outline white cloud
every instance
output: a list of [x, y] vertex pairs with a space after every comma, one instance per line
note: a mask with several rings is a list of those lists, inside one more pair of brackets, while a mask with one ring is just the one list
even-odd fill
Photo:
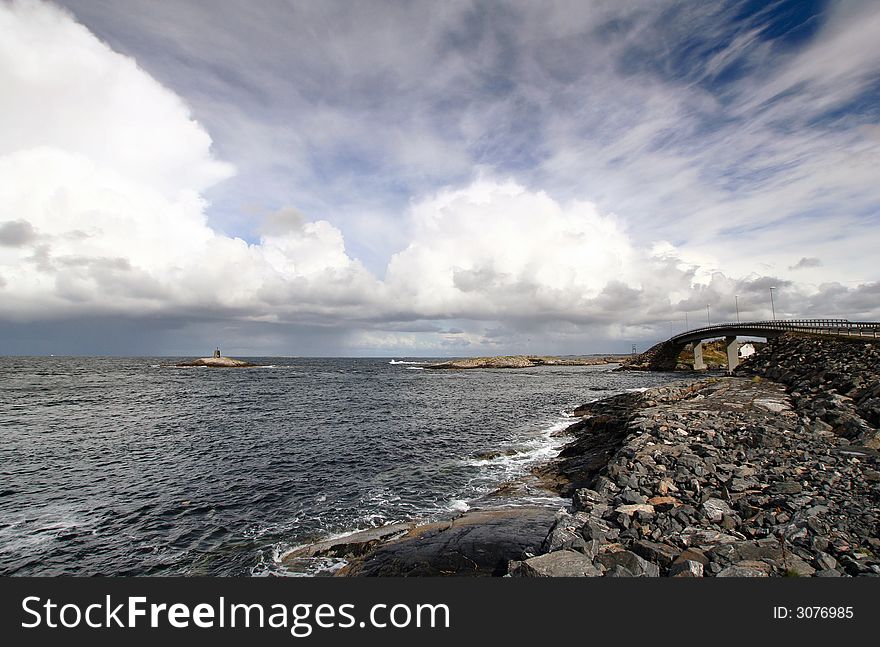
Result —
[[11, 244], [0, 247], [0, 266], [3, 278], [4, 318], [40, 318], [93, 312], [135, 314], [167, 312], [194, 306], [264, 316], [267, 303], [280, 312], [294, 308], [304, 316], [326, 310], [326, 300], [344, 309], [363, 300], [363, 291], [375, 283], [358, 264], [346, 255], [340, 231], [323, 220], [297, 228], [268, 232], [257, 246], [219, 234], [207, 225], [201, 191], [232, 173], [232, 167], [212, 157], [210, 136], [191, 117], [184, 103], [137, 67], [131, 59], [115, 53], [53, 5], [28, 1], [0, 5], [0, 81], [5, 93], [0, 109], [0, 221]]
[[615, 217], [600, 215], [594, 205], [582, 201], [561, 205], [542, 192], [531, 192], [512, 181], [500, 182], [481, 178], [466, 188], [445, 190], [412, 206], [413, 234], [408, 247], [391, 258], [385, 280], [391, 290], [423, 317], [541, 317], [579, 310], [600, 296], [610, 280], [635, 282], [635, 253]]

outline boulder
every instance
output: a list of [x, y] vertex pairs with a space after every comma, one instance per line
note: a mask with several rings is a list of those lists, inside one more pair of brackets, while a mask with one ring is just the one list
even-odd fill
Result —
[[650, 562], [663, 566], [669, 566], [679, 553], [677, 549], [667, 544], [646, 540], [638, 540], [633, 543], [632, 550], [642, 557]]
[[684, 560], [674, 564], [670, 567], [669, 574], [670, 577], [703, 577], [704, 571], [704, 567], [702, 563], [692, 560]]
[[709, 498], [703, 503], [702, 508], [707, 517], [714, 523], [719, 523], [725, 515], [731, 515], [733, 512], [727, 503], [721, 499], [713, 498]]
[[593, 564], [592, 560], [581, 553], [565, 549], [521, 561], [511, 561], [509, 567], [509, 574], [513, 577], [598, 577], [602, 574]]
[[602, 554], [597, 557], [596, 561], [601, 564], [609, 571], [616, 566], [620, 566], [628, 570], [636, 577], [659, 577], [659, 567], [655, 564], [649, 562], [632, 551], [626, 550], [615, 551]]
[[771, 567], [767, 564], [763, 562], [745, 560], [739, 562], [720, 571], [715, 577], [768, 577], [771, 571]]

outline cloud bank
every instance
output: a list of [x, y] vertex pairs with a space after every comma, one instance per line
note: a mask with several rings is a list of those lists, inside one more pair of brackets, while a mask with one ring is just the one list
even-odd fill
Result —
[[[440, 176], [454, 181], [421, 185], [396, 212], [381, 217], [367, 209], [353, 231], [391, 240], [386, 260], [369, 268], [352, 253], [344, 224], [313, 218], [291, 204], [257, 212], [252, 236], [227, 234], [211, 219], [209, 197], [236, 177], [238, 160], [225, 161], [187, 102], [144, 70], [131, 57], [114, 51], [66, 12], [49, 3], [21, 0], [0, 5], [0, 222], [0, 320], [13, 340], [16, 326], [72, 321], [151, 321], [155, 327], [221, 326], [234, 345], [254, 351], [308, 353], [313, 341], [319, 352], [442, 354], [493, 351], [584, 352], [627, 349], [632, 342], [660, 338], [688, 323], [733, 319], [736, 299], [744, 319], [769, 316], [768, 287], [777, 286], [777, 310], [787, 315], [880, 318], [879, 285], [870, 279], [837, 284], [826, 280], [827, 263], [844, 255], [841, 247], [828, 247], [828, 230], [840, 222], [818, 219], [809, 230], [791, 223], [783, 261], [767, 263], [775, 220], [762, 218], [769, 205], [795, 205], [786, 218], [801, 212], [809, 182], [764, 173], [764, 203], [748, 190], [741, 199], [716, 191], [717, 202], [740, 215], [698, 207], [692, 181], [694, 164], [711, 173], [710, 157], [745, 160], [752, 171], [773, 166], [778, 150], [755, 157], [754, 151], [780, 119], [792, 117], [774, 98], [802, 87], [827, 111], [857, 94], [866, 84], [862, 67], [853, 66], [837, 81], [809, 62], [822, 52], [839, 52], [841, 32], [865, 27], [844, 14], [808, 52], [792, 56], [746, 100], [733, 96], [726, 110], [760, 112], [737, 142], [707, 131], [699, 152], [657, 142], [668, 129], [695, 123], [686, 109], [713, 110], [706, 88], [627, 84], [608, 76], [602, 86], [609, 95], [593, 97], [624, 108], [576, 123], [564, 109], [538, 127], [553, 148], [522, 175], [426, 130], [405, 133], [376, 147], [400, 144], [393, 157], [408, 172], [439, 163]], [[359, 143], [365, 126], [348, 114], [328, 112], [303, 128], [303, 138], [328, 137], [331, 150], [346, 136]], [[758, 33], [746, 30], [709, 58], [697, 77], [716, 77], [743, 52], [759, 58]], [[866, 157], [826, 180], [837, 191], [849, 191], [861, 209], [872, 203], [864, 188], [873, 153], [863, 146]], [[509, 126], [512, 95], [500, 95], [492, 110], [466, 113], [456, 127], [478, 134]], [[559, 100], [588, 105], [560, 61], [535, 54], [531, 61], [560, 84]], [[553, 21], [554, 11], [529, 23], [564, 40], [566, 30], [590, 29], [609, 17], [604, 9], [579, 26]], [[598, 187], [599, 169], [616, 157], [633, 165], [624, 184]], [[779, 140], [811, 165], [835, 167], [831, 158], [807, 159], [815, 143], [793, 132]], [[650, 225], [615, 214], [614, 201], [626, 212], [650, 210]], [[649, 204], [629, 182], [639, 176], [652, 179], [644, 193], [656, 199]], [[499, 55], [492, 48], [477, 55], [461, 47], [462, 62]], [[540, 189], [537, 177], [550, 187], [586, 185], [583, 191]], [[614, 48], [633, 47], [637, 36], [627, 31]], [[455, 21], [474, 8], [458, 7], [441, 18]], [[849, 260], [876, 240], [864, 235]], [[463, 63], [446, 73], [478, 74]], [[663, 187], [670, 199], [656, 201], [657, 187]], [[616, 135], [611, 139], [596, 135], [600, 127]], [[811, 184], [815, 197], [831, 189]], [[829, 135], [839, 140], [856, 136], [849, 132]], [[510, 132], [507, 140], [532, 145]], [[525, 65], [516, 74], [538, 74]], [[823, 257], [802, 255], [807, 248]]]

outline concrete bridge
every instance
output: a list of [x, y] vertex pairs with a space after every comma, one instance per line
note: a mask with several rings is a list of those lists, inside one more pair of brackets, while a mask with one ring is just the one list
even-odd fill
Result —
[[739, 349], [742, 344], [737, 337], [744, 337], [770, 339], [786, 332], [797, 332], [837, 336], [880, 338], [880, 322], [853, 322], [843, 319], [813, 319], [811, 320], [784, 320], [737, 322], [728, 322], [684, 331], [653, 347], [641, 355], [633, 364], [642, 364], [654, 370], [674, 370], [679, 355], [688, 343], [694, 346], [694, 370], [705, 370], [706, 366], [702, 355], [702, 342], [713, 339], [722, 338], [726, 341], [728, 364], [728, 372], [733, 371], [739, 363]]

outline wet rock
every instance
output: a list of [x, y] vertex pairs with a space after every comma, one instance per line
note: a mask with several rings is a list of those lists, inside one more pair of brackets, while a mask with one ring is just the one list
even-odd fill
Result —
[[370, 576], [442, 576], [457, 575], [478, 576], [505, 575], [510, 560], [522, 561], [538, 553], [550, 527], [556, 520], [553, 511], [542, 508], [516, 508], [470, 512], [451, 522], [443, 522], [417, 527], [401, 538], [395, 539], [349, 565], [343, 573], [347, 575]]

